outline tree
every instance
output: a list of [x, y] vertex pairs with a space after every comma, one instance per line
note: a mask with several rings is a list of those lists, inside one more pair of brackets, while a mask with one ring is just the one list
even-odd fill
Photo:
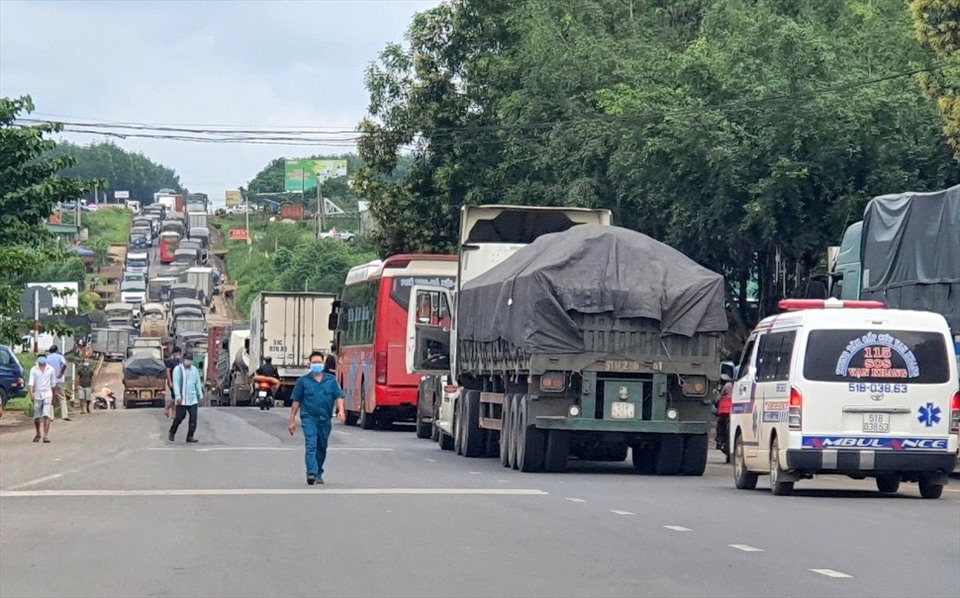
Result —
[[31, 98], [27, 96], [14, 99], [0, 97], [0, 242], [3, 246], [22, 245], [37, 247], [50, 240], [43, 223], [59, 202], [76, 199], [88, 191], [92, 186], [79, 179], [60, 175], [62, 171], [72, 166], [75, 162], [71, 157], [44, 155], [56, 149], [56, 143], [44, 136], [63, 130], [59, 124], [44, 124], [24, 126], [15, 123], [19, 114], [32, 112], [34, 108]]
[[920, 83], [925, 95], [934, 101], [944, 122], [943, 131], [948, 141], [955, 151], [954, 157], [960, 161], [960, 0], [912, 0], [910, 7], [918, 40], [925, 46], [941, 61], [941, 69], [925, 72], [920, 75]]
[[[941, 188], [956, 181], [959, 172], [939, 131], [936, 113], [906, 81], [912, 76], [910, 65], [932, 66], [912, 37], [910, 19], [899, 0], [689, 0], [641, 3], [612, 0], [493, 2], [458, 0], [416, 15], [408, 32], [409, 46], [389, 45], [366, 74], [371, 100], [359, 147], [365, 166], [357, 176], [361, 194], [371, 198], [382, 252], [454, 250], [460, 205], [483, 202], [611, 208], [616, 222], [666, 242], [727, 278], [735, 316], [748, 322], [754, 317], [746, 293], [753, 280], [759, 290], [759, 315], [771, 312], [780, 296], [802, 293], [804, 284], [849, 223], [858, 220], [868, 198], [884, 193]], [[393, 184], [382, 180], [405, 145], [414, 144], [415, 162], [408, 175]]]
[[[62, 129], [59, 125], [51, 124], [24, 126], [16, 123], [19, 114], [32, 112], [34, 106], [29, 96], [13, 99], [0, 97], [0, 262], [3, 266], [3, 275], [0, 279], [0, 341], [18, 342], [21, 334], [33, 324], [18, 317], [20, 294], [26, 282], [35, 277], [54, 274], [61, 276], [68, 274], [76, 279], [78, 260], [65, 255], [45, 228], [44, 222], [58, 202], [79, 198], [92, 187], [80, 179], [61, 176], [60, 172], [74, 164], [70, 156], [50, 156], [57, 144], [45, 137]], [[46, 324], [47, 329], [64, 329], [61, 322]], [[82, 281], [82, 263], [79, 275]]]
[[[171, 188], [181, 192], [186, 192], [174, 170], [154, 162], [139, 152], [130, 152], [108, 142], [82, 146], [66, 143], [60, 144], [50, 152], [52, 156], [70, 156], [75, 160], [75, 164], [65, 169], [61, 174], [90, 180], [102, 178], [103, 182], [98, 192], [109, 194], [117, 190], [129, 191], [131, 199], [137, 199], [145, 204], [153, 202], [153, 193], [160, 189]], [[89, 199], [94, 196], [90, 192]]]

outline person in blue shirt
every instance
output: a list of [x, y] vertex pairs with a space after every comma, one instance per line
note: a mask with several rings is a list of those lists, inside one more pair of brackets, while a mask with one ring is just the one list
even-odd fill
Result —
[[193, 366], [193, 356], [189, 353], [185, 353], [182, 362], [173, 369], [172, 391], [176, 412], [176, 416], [169, 431], [168, 438], [173, 443], [178, 428], [188, 414], [189, 420], [186, 442], [191, 443], [199, 442], [194, 436], [197, 425], [198, 408], [200, 400], [203, 396], [203, 389], [200, 379], [200, 373], [198, 368]]
[[289, 424], [290, 435], [296, 434], [296, 418], [299, 412], [305, 443], [305, 461], [307, 473], [307, 485], [324, 484], [322, 475], [332, 423], [332, 416], [336, 416], [342, 423], [345, 419], [344, 393], [334, 377], [325, 371], [323, 353], [315, 350], [310, 356], [310, 373], [299, 378], [292, 394], [292, 406]]

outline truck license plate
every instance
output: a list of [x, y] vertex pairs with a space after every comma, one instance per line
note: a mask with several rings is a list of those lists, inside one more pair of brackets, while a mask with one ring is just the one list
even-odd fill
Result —
[[611, 405], [611, 417], [615, 419], [633, 419], [635, 416], [635, 404], [630, 402], [616, 402]]
[[863, 414], [863, 433], [890, 433], [890, 414], [872, 413]]
[[267, 392], [265, 391], [259, 391], [258, 396], [259, 397], [265, 397], [267, 396]]

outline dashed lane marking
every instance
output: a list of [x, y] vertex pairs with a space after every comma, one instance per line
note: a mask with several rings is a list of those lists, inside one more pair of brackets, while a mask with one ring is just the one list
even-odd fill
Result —
[[436, 461], [437, 460], [428, 458], [424, 460], [428, 461], [426, 462], [436, 463]]
[[686, 527], [675, 525], [663, 525], [664, 528], [672, 531], [681, 532], [692, 532], [692, 529]]
[[610, 512], [617, 515], [626, 516], [631, 516], [635, 514], [633, 513], [628, 511], [616, 510], [611, 510]]
[[739, 550], [746, 552], [764, 552], [764, 550], [759, 548], [748, 545], [742, 544], [731, 544], [730, 547]]
[[473, 475], [481, 475], [481, 472], [477, 471], [470, 471], [469, 473]]
[[583, 503], [587, 502], [584, 499], [568, 497], [566, 500], [571, 502], [578, 503]]
[[549, 493], [536, 489], [452, 488], [340, 488], [320, 487], [291, 489], [276, 488], [246, 489], [239, 488], [215, 489], [158, 489], [136, 490], [48, 490], [0, 491], [0, 498], [75, 497], [156, 497], [179, 496], [228, 496], [320, 494], [339, 495], [423, 495], [446, 496], [543, 496]]
[[811, 572], [817, 573], [828, 577], [835, 578], [852, 578], [852, 576], [847, 574], [830, 569], [810, 569]]

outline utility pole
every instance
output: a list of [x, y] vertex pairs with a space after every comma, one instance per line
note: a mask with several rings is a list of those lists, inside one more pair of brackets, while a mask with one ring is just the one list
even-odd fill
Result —
[[318, 178], [316, 190], [317, 210], [317, 227], [316, 238], [319, 239], [323, 230], [323, 211], [321, 195], [320, 191], [319, 178]]
[[248, 247], [252, 242], [250, 235], [250, 217], [249, 194], [249, 190], [244, 194], [245, 206], [245, 210], [246, 233]]

